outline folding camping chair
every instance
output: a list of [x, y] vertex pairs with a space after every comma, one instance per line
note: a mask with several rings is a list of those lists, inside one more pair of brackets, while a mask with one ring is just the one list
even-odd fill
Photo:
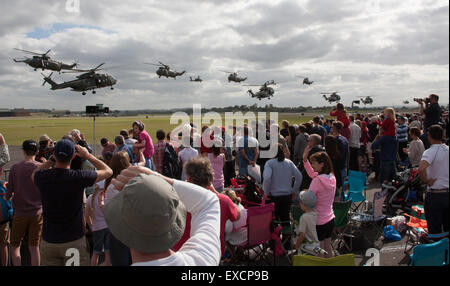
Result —
[[[353, 171], [355, 170], [349, 170], [348, 175], [348, 179], [343, 184], [344, 190], [341, 194], [341, 201], [347, 201], [351, 199], [356, 206], [352, 211], [357, 211], [360, 207], [362, 205], [367, 203], [366, 196], [366, 192], [367, 184], [366, 182], [367, 178], [367, 174], [363, 172]], [[348, 184], [348, 190], [349, 191], [345, 192], [345, 188]]]
[[313, 256], [305, 255], [295, 255], [293, 258], [293, 266], [356, 266], [355, 259], [355, 254], [346, 254], [330, 258], [325, 258]]
[[[385, 189], [381, 191], [374, 194], [373, 205], [373, 209], [369, 210], [366, 212], [357, 212], [351, 215], [350, 220], [353, 223], [359, 223], [360, 226], [365, 225], [373, 228], [376, 232], [377, 238], [383, 235], [383, 226], [387, 216], [382, 213], [384, 201], [385, 201], [389, 190]], [[364, 239], [370, 244], [373, 244], [368, 235], [366, 231], [362, 231], [361, 233]]]
[[[351, 233], [351, 228], [349, 212], [352, 204], [352, 199], [342, 202], [333, 202], [333, 211], [335, 215], [335, 224], [332, 235], [332, 239], [331, 244], [335, 252], [340, 249], [342, 242], [346, 248], [348, 252], [352, 251], [352, 238], [354, 237]], [[345, 237], [350, 237], [350, 245], [345, 241]], [[337, 243], [337, 246], [334, 245]]]
[[[247, 223], [246, 227], [248, 228], [248, 237], [247, 241], [243, 244], [239, 245], [231, 245], [231, 247], [235, 247], [236, 249], [235, 253], [239, 251], [239, 250], [243, 253], [247, 252], [247, 260], [248, 264], [253, 260], [255, 261], [261, 258], [265, 258], [265, 255], [267, 251], [269, 242], [272, 238], [271, 224], [272, 224], [274, 208], [274, 203], [266, 204], [264, 206], [264, 200], [262, 205], [248, 208], [247, 213]], [[252, 250], [257, 253], [255, 257], [251, 260], [250, 254], [251, 249]], [[240, 257], [233, 257], [232, 261], [238, 260]]]
[[437, 242], [428, 244], [423, 244], [415, 246], [413, 254], [410, 255], [411, 259], [410, 266], [444, 266], [449, 264], [449, 238], [444, 238]]

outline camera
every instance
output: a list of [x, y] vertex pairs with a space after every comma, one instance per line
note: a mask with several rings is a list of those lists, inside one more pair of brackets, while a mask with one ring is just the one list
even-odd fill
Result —
[[109, 113], [109, 107], [103, 107], [103, 104], [98, 104], [94, 106], [86, 106], [86, 114], [93, 115], [97, 115], [103, 113]]
[[425, 98], [415, 98], [413, 99], [414, 101], [419, 103], [420, 105], [422, 102], [426, 102], [424, 103], [428, 104], [430, 103], [430, 99], [427, 97]]

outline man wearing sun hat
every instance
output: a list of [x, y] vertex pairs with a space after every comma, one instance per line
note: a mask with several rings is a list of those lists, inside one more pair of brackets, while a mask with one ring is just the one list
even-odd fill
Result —
[[[105, 179], [112, 175], [112, 170], [104, 163], [88, 152], [86, 148], [76, 145], [71, 140], [63, 139], [57, 142], [54, 152], [54, 158], [52, 157], [33, 172], [32, 179], [40, 191], [43, 209], [43, 225], [42, 240], [40, 249], [41, 255], [41, 265], [50, 266], [64, 266], [70, 257], [65, 254], [68, 249], [77, 249], [79, 256], [79, 261], [74, 261], [76, 265], [87, 266], [89, 260], [84, 233], [84, 222], [83, 217], [84, 205], [83, 201], [85, 188]], [[79, 157], [92, 163], [96, 169], [95, 171], [79, 170], [74, 170], [70, 169], [71, 162], [75, 155], [75, 151]]]
[[[133, 262], [132, 266], [219, 266], [221, 254], [220, 231], [220, 207], [218, 197], [209, 190], [193, 184], [165, 177], [146, 168], [132, 166], [122, 171], [119, 177], [112, 180], [113, 185], [121, 192], [105, 205], [105, 219], [112, 234], [130, 249]], [[174, 252], [172, 248], [181, 238], [184, 231], [187, 211], [192, 214], [191, 225], [191, 235], [178, 252]]]

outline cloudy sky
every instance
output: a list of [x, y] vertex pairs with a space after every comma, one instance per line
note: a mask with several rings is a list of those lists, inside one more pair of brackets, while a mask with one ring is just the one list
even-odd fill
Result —
[[[447, 104], [449, 92], [449, 4], [447, 0], [269, 0], [197, 0], [175, 1], [149, 0], [143, 1], [101, 0], [92, 1], [82, 0], [2, 0], [0, 24], [0, 108], [48, 108], [82, 110], [88, 105], [102, 103], [113, 109], [171, 108], [190, 107], [197, 102], [206, 107], [250, 104], [285, 106], [319, 106], [328, 105], [319, 93], [324, 92], [340, 91], [344, 103], [348, 105], [359, 96], [374, 96], [374, 105], [402, 105], [403, 100], [435, 93], [441, 95], [441, 102]], [[67, 62], [79, 61], [81, 68], [92, 68], [105, 61], [105, 67], [122, 67], [105, 70], [119, 81], [113, 90], [105, 88], [86, 95], [68, 90], [51, 91], [48, 85], [43, 86], [41, 72], [11, 60], [25, 56], [13, 48], [24, 49], [42, 53], [51, 48], [51, 58]], [[245, 84], [260, 84], [272, 79], [277, 82], [274, 99], [260, 101], [250, 98], [246, 92], [249, 88], [226, 80], [227, 75], [218, 70], [237, 71], [248, 78]], [[187, 74], [176, 79], [157, 78], [156, 67], [142, 63], [161, 61], [176, 70], [186, 70]], [[52, 79], [58, 82], [70, 81], [75, 75], [54, 73]], [[303, 85], [297, 75], [307, 76], [315, 82], [312, 86]], [[189, 76], [202, 75], [203, 83], [189, 82]]]

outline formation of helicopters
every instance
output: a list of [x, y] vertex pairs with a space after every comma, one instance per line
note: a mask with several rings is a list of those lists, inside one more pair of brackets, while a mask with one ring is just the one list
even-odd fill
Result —
[[[96, 89], [108, 87], [112, 90], [117, 81], [115, 78], [108, 74], [97, 73], [105, 63], [103, 63], [92, 69], [77, 69], [79, 63], [68, 64], [53, 60], [48, 55], [51, 49], [42, 54], [20, 49], [14, 49], [33, 56], [22, 59], [18, 59], [12, 58], [15, 63], [24, 63], [32, 68], [36, 71], [39, 69], [53, 71], [47, 76], [42, 73], [44, 79], [43, 86], [47, 83], [51, 86], [50, 90], [56, 90], [70, 88], [74, 91], [80, 92], [84, 95], [91, 90], [94, 95], [96, 93]], [[255, 92], [250, 89], [247, 91], [251, 98], [256, 98], [260, 100], [265, 98], [269, 99], [274, 96], [275, 90], [269, 85], [276, 85], [275, 80], [270, 80], [260, 85], [242, 85], [245, 86], [260, 86], [259, 91]], [[155, 72], [158, 78], [164, 77], [175, 79], [185, 74], [185, 70], [180, 72], [170, 68], [170, 66], [158, 61], [158, 63], [143, 63], [148, 65], [159, 66]], [[60, 83], [56, 83], [51, 77], [55, 71], [59, 73], [82, 73], [73, 80]], [[227, 80], [230, 82], [240, 83], [246, 81], [248, 77], [240, 77], [237, 71], [233, 72], [221, 70], [220, 71], [228, 74]], [[338, 91], [330, 92], [320, 93], [328, 103], [338, 102], [342, 99]], [[359, 96], [360, 100], [354, 100], [351, 105], [363, 103], [365, 105], [374, 103], [372, 96]], [[296, 77], [302, 78], [301, 84], [310, 86], [315, 82], [308, 79], [308, 77], [300, 75], [296, 75]], [[199, 74], [197, 77], [189, 77], [190, 82], [203, 82]], [[403, 104], [409, 104], [409, 100], [404, 100]]]

